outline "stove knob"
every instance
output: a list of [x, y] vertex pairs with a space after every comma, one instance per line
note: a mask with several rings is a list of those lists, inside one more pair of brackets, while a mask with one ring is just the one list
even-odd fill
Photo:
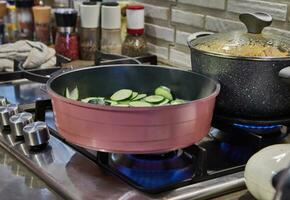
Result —
[[5, 97], [1, 96], [0, 97], [0, 106], [6, 106], [7, 104], [7, 99]]
[[23, 130], [24, 126], [28, 124], [33, 122], [33, 117], [31, 113], [25, 112], [21, 112], [23, 113], [19, 113], [10, 117], [9, 122], [11, 130], [11, 134], [12, 133], [14, 137], [23, 137]]
[[2, 128], [3, 128], [9, 125], [9, 118], [13, 115], [17, 114], [19, 112], [18, 110], [18, 106], [13, 104], [11, 104], [4, 106], [0, 106], [0, 124]]
[[34, 148], [41, 147], [47, 144], [50, 136], [49, 134], [49, 130], [45, 122], [39, 121], [26, 125], [23, 129], [23, 134], [26, 145], [30, 147], [30, 148]]

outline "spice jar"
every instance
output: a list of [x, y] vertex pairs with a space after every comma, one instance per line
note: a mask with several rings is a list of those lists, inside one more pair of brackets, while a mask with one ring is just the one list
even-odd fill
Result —
[[47, 45], [50, 43], [50, 21], [51, 7], [47, 6], [34, 6], [33, 9], [34, 18], [35, 28], [35, 39]]
[[97, 51], [100, 47], [100, 30], [99, 26], [100, 14], [100, 6], [101, 5], [96, 2], [84, 2], [84, 3], [80, 5], [80, 19], [81, 23], [80, 34], [80, 51], [81, 59], [84, 60], [95, 60], [95, 55]]
[[4, 43], [5, 33], [4, 29], [5, 30], [4, 18], [6, 14], [6, 2], [4, 1], [0, 1], [0, 45]]
[[33, 18], [32, 7], [34, 2], [31, 0], [16, 0], [15, 5], [16, 5], [17, 23], [18, 28], [17, 39], [24, 39], [33, 40], [34, 27]]
[[5, 30], [6, 32], [6, 41], [9, 42], [14, 42], [16, 40], [17, 24], [17, 19], [15, 3], [14, 1], [10, 0], [11, 1], [7, 1], [7, 14]]
[[137, 5], [130, 5], [128, 6], [126, 11], [127, 17], [127, 36], [122, 46], [122, 54], [125, 55], [132, 57], [136, 57], [141, 56], [147, 54], [148, 51], [147, 42], [144, 35], [144, 7], [143, 5], [139, 5], [135, 4]]
[[119, 4], [121, 9], [121, 38], [122, 42], [124, 41], [127, 35], [127, 27], [126, 12], [127, 7], [130, 3], [130, 1], [118, 1]]
[[57, 53], [69, 58], [73, 60], [79, 59], [78, 38], [77, 34], [75, 31], [76, 22], [77, 18], [77, 11], [73, 9], [65, 8], [62, 9], [56, 9], [55, 12], [55, 19], [57, 27], [57, 30], [55, 42], [55, 49]]
[[120, 54], [121, 54], [122, 43], [121, 40], [121, 29], [120, 31], [121, 25], [121, 12], [120, 7], [118, 3], [104, 3], [102, 4], [101, 13], [101, 24], [102, 28], [101, 33], [102, 37], [101, 42], [101, 51], [105, 53]]

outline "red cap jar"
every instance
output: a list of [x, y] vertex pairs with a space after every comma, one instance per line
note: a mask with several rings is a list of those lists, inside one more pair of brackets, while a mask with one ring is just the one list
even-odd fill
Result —
[[126, 12], [127, 18], [127, 30], [128, 34], [144, 34], [144, 6], [139, 4], [128, 5]]

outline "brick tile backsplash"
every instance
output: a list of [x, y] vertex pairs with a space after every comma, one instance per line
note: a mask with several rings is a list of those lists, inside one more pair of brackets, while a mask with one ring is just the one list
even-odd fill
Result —
[[147, 23], [146, 25], [145, 23], [145, 28], [146, 34], [152, 37], [154, 37], [163, 40], [171, 42], [175, 41], [174, 40], [174, 29], [157, 25]]
[[159, 19], [163, 20], [167, 20], [169, 15], [169, 9], [168, 7], [164, 7], [153, 5], [142, 3], [144, 5], [145, 9], [145, 16], [147, 17]]
[[187, 46], [187, 39], [188, 37], [191, 33], [181, 31], [177, 30], [176, 35], [176, 43], [179, 44]]
[[225, 32], [233, 30], [240, 30], [242, 29], [246, 30], [245, 24], [244, 26], [243, 23], [231, 20], [221, 18], [210, 16], [206, 16], [205, 23], [205, 29], [210, 31], [219, 32]]
[[197, 6], [209, 8], [218, 9], [224, 10], [225, 8], [225, 0], [178, 0], [179, 3], [189, 4]]
[[250, 12], [265, 12], [271, 15], [274, 19], [284, 21], [286, 21], [287, 17], [287, 4], [285, 3], [278, 3], [273, 0], [270, 2], [258, 0], [228, 0], [228, 11], [237, 13]]
[[235, 30], [239, 30], [246, 31], [246, 27], [238, 19], [238, 14], [246, 12], [265, 12], [269, 14], [273, 17], [273, 24], [269, 27], [265, 28], [264, 33], [278, 35], [290, 38], [290, 0], [136, 0], [139, 2], [143, 3], [145, 7], [145, 14], [146, 20], [145, 29], [146, 33], [149, 37], [150, 41], [148, 45], [150, 52], [156, 54], [160, 59], [166, 63], [170, 63], [178, 67], [190, 67], [190, 58], [189, 49], [187, 46], [187, 39], [190, 34], [196, 31], [229, 32]]
[[171, 16], [171, 21], [174, 22], [188, 25], [192, 25], [193, 26], [202, 28], [204, 24], [204, 15], [194, 13], [190, 12], [182, 11], [183, 10], [172, 9]]
[[170, 62], [174, 64], [178, 67], [180, 67], [185, 68], [183, 67], [190, 69], [191, 67], [191, 61], [190, 54], [189, 53], [185, 53], [181, 51], [179, 51], [175, 49], [171, 48], [170, 51]]

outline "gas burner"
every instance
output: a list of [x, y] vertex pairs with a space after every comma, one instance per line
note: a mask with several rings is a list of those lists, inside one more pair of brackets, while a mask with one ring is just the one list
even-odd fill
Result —
[[235, 163], [247, 162], [247, 161], [256, 151], [256, 149], [254, 148], [242, 145], [234, 145], [229, 143], [223, 142], [220, 143], [220, 148], [224, 155], [231, 161]]
[[190, 178], [194, 176], [196, 171], [196, 157], [191, 157], [185, 153], [181, 150], [171, 152], [162, 154], [140, 155], [131, 155], [115, 154], [111, 154], [109, 161], [109, 165], [114, 168], [122, 174], [136, 183], [136, 184], [149, 189], [154, 188], [158, 188], [167, 185], [176, 183]]

